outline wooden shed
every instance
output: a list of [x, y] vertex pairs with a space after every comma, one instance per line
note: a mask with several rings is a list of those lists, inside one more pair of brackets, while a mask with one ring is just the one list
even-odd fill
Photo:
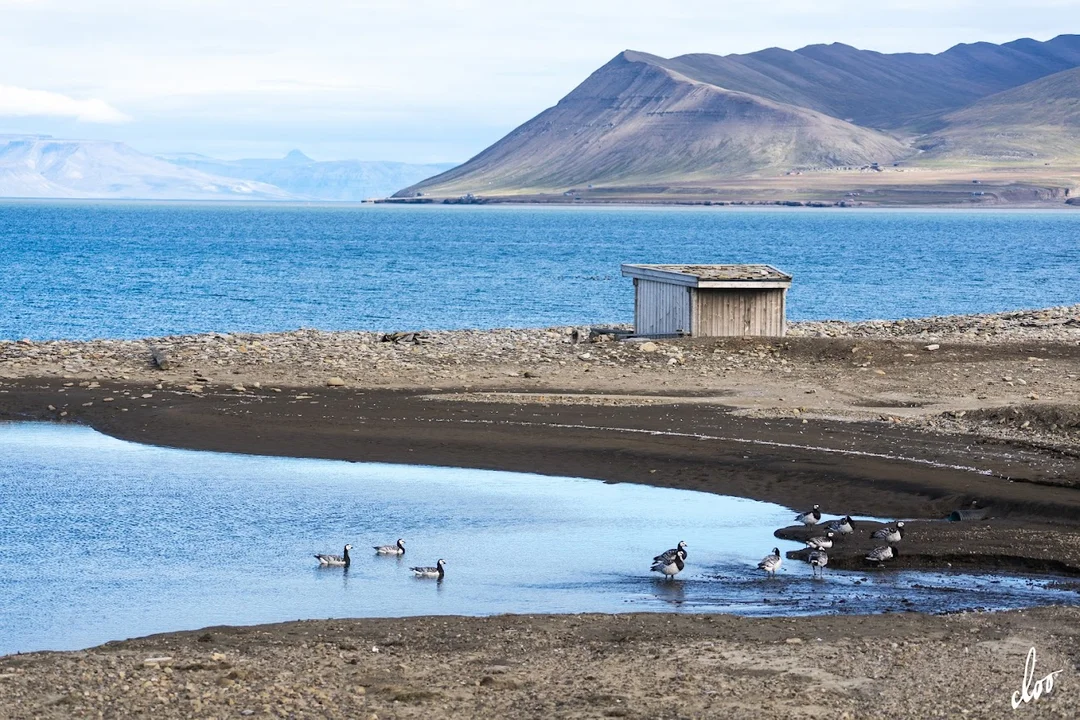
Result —
[[769, 265], [655, 265], [623, 264], [622, 274], [633, 278], [635, 289], [635, 333], [639, 335], [746, 336], [781, 336], [785, 335], [786, 293], [792, 282], [791, 276]]

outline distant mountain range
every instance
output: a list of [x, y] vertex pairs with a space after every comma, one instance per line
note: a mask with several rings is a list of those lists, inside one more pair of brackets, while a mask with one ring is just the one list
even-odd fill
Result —
[[340, 161], [316, 162], [295, 149], [282, 159], [220, 160], [194, 154], [154, 157], [139, 152], [120, 142], [58, 139], [45, 136], [0, 136], [0, 197], [29, 198], [68, 198], [285, 201], [296, 200], [356, 201], [387, 196], [400, 188], [451, 168], [451, 164], [426, 165], [389, 162]]
[[123, 143], [102, 141], [62, 140], [39, 136], [0, 136], [0, 197], [41, 198], [185, 199], [192, 200], [217, 199], [283, 200], [292, 199], [289, 193], [267, 184], [216, 176], [179, 166], [138, 152]]
[[412, 164], [397, 162], [348, 160], [342, 161], [314, 161], [298, 150], [293, 150], [281, 159], [245, 159], [232, 161], [220, 160], [196, 154], [185, 154], [161, 156], [165, 160], [179, 166], [218, 176], [256, 181], [277, 187], [297, 197], [327, 201], [361, 201], [366, 199], [387, 197], [399, 189], [450, 169], [455, 164]]
[[837, 189], [894, 184], [897, 188], [956, 183], [973, 168], [1004, 173], [990, 178], [1005, 188], [1031, 181], [1043, 183], [1054, 198], [1080, 182], [1080, 35], [1063, 35], [1045, 42], [1023, 39], [1001, 45], [982, 43], [956, 46], [939, 54], [884, 54], [839, 44], [815, 45], [792, 51], [774, 48], [744, 55], [692, 54], [669, 59], [627, 50], [599, 69], [562, 100], [459, 167], [400, 191], [397, 198], [473, 195], [495, 197], [559, 195], [658, 196], [737, 193], [740, 187], [763, 193], [814, 196], [816, 186]]

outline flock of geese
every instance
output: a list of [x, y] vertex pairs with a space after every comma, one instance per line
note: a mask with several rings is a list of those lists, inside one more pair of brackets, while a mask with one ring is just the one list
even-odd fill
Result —
[[[806, 559], [815, 577], [823, 572], [829, 560], [827, 551], [833, 547], [834, 542], [854, 533], [856, 524], [849, 514], [841, 519], [828, 521], [823, 527], [825, 534], [807, 539], [804, 544], [811, 550]], [[894, 546], [902, 540], [904, 533], [904, 522], [900, 521], [893, 525], [875, 530], [870, 534], [871, 539], [882, 540], [887, 544], [873, 548], [865, 557], [868, 562], [877, 563], [879, 567], [898, 556], [900, 551]], [[681, 540], [677, 546], [654, 557], [651, 571], [660, 573], [668, 579], [673, 578], [685, 568], [687, 556], [687, 544]], [[773, 577], [780, 568], [783, 560], [779, 548], [774, 547], [771, 553], [758, 562], [757, 567]], [[798, 514], [794, 520], [808, 527], [816, 526], [823, 519], [818, 504], [810, 510]]]
[[[856, 522], [848, 515], [841, 519], [828, 521], [824, 526], [825, 534], [807, 539], [804, 544], [811, 550], [807, 558], [815, 577], [824, 572], [829, 560], [827, 551], [832, 548], [835, 542], [855, 532]], [[899, 556], [899, 550], [894, 546], [902, 540], [904, 533], [904, 522], [900, 521], [893, 526], [877, 529], [871, 533], [870, 538], [882, 540], [887, 544], [873, 548], [866, 556], [866, 560], [880, 565]], [[650, 570], [659, 573], [667, 579], [672, 579], [685, 569], [688, 554], [686, 541], [680, 541], [676, 547], [669, 549], [654, 557]], [[350, 553], [352, 546], [346, 543], [342, 555], [326, 554], [314, 554], [320, 567], [349, 567], [351, 563]], [[416, 566], [408, 568], [419, 578], [443, 580], [445, 573], [445, 560], [439, 559], [435, 566]], [[757, 567], [772, 577], [780, 568], [783, 561], [779, 548], [774, 547], [771, 553], [758, 562]], [[405, 552], [405, 542], [399, 538], [395, 544], [372, 546], [377, 556], [403, 556]], [[809, 528], [816, 525], [823, 519], [818, 504], [810, 510], [799, 514], [794, 519]]]
[[[345, 544], [342, 555], [326, 554], [315, 554], [314, 556], [318, 562], [320, 567], [339, 567], [348, 568], [351, 564], [350, 552], [352, 548], [351, 544]], [[416, 566], [408, 568], [418, 578], [443, 580], [445, 574], [445, 563], [444, 559], [439, 559], [435, 566]], [[385, 556], [403, 556], [405, 552], [405, 543], [400, 537], [395, 544], [377, 546], [373, 546], [376, 555]]]

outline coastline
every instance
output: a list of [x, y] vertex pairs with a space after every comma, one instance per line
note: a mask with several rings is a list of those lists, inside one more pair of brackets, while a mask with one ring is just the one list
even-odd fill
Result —
[[[373, 333], [216, 334], [137, 341], [0, 342], [0, 420], [79, 422], [121, 439], [189, 449], [497, 469], [643, 483], [749, 497], [799, 508], [818, 502], [826, 512], [909, 519], [899, 568], [949, 568], [1080, 577], [1080, 306], [994, 315], [861, 323], [800, 323], [786, 339], [688, 339], [645, 344], [605, 341], [581, 328], [425, 333], [383, 341]], [[12, 718], [114, 714], [323, 717], [704, 717], [861, 717], [1001, 715], [1019, 684], [1028, 647], [1037, 646], [1046, 671], [1066, 667], [1058, 688], [1028, 709], [1042, 717], [1072, 717], [1080, 698], [1074, 691], [1080, 610], [1071, 607], [937, 616], [919, 614], [752, 619], [724, 615], [508, 616], [316, 621], [166, 634], [73, 653], [38, 653], [0, 658], [0, 705]], [[973, 502], [991, 516], [978, 522], [939, 522]], [[854, 546], [830, 559], [831, 567], [851, 567], [863, 547]], [[154, 365], [150, 348], [165, 349], [167, 370]], [[658, 672], [677, 692], [656, 692]]]

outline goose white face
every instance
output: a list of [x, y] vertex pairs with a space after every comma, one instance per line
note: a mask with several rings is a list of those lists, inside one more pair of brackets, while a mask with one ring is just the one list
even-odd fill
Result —
[[352, 548], [351, 544], [346, 544], [345, 546], [345, 550], [347, 550], [351, 551], [352, 549]]

